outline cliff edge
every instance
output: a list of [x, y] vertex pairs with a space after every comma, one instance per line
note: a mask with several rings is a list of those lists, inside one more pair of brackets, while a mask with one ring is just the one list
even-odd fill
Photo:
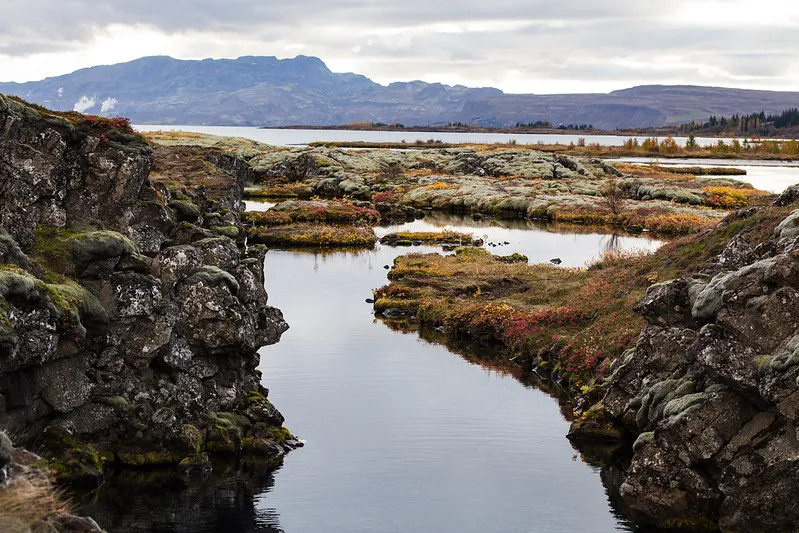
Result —
[[288, 327], [278, 309], [268, 306], [263, 273], [264, 247], [246, 247], [237, 230], [247, 164], [212, 149], [153, 149], [122, 120], [52, 112], [0, 95], [0, 425], [19, 443], [44, 454], [61, 479], [83, 480], [99, 477], [108, 464], [137, 466], [181, 463], [186, 471], [207, 468], [207, 453], [254, 453], [271, 458], [297, 445], [260, 382], [258, 348], [277, 341]]
[[[768, 238], [758, 243], [746, 239], [747, 232], [758, 230], [753, 208], [732, 216], [713, 231], [737, 233], [711, 267], [696, 274], [652, 286], [637, 310], [648, 322], [635, 347], [617, 362], [601, 406], [607, 415], [629, 431], [635, 439], [627, 457], [604, 469], [603, 475], [636, 519], [662, 527], [683, 529], [757, 532], [796, 531], [799, 509], [793, 504], [799, 497], [799, 260], [799, 210], [789, 211], [799, 197], [799, 187], [788, 189], [767, 211], [787, 212]], [[572, 436], [581, 437], [579, 423]]]

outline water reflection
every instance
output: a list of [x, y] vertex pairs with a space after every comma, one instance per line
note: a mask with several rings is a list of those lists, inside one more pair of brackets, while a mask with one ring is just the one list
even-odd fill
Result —
[[[586, 226], [546, 223], [528, 220], [507, 220], [485, 219], [431, 211], [423, 219], [374, 228], [379, 237], [391, 232], [406, 231], [420, 232], [445, 230], [469, 233], [484, 240], [484, 247], [496, 254], [503, 255], [518, 253], [528, 256], [530, 263], [545, 263], [557, 257], [563, 267], [581, 267], [599, 258], [606, 252], [628, 251], [632, 253], [654, 251], [664, 243], [646, 233], [635, 235], [615, 233], [609, 234], [601, 228]], [[417, 247], [410, 247], [411, 252], [419, 251]]]
[[749, 183], [755, 188], [778, 194], [784, 191], [787, 187], [799, 183], [799, 162], [726, 159], [698, 159], [660, 160], [648, 158], [621, 158], [617, 161], [648, 165], [653, 163], [661, 166], [732, 167], [745, 170], [747, 175], [723, 176], [702, 176], [709, 179], [731, 179]]
[[281, 463], [226, 462], [214, 461], [215, 470], [208, 478], [187, 480], [180, 478], [175, 468], [152, 471], [125, 471], [114, 474], [94, 493], [82, 495], [77, 501], [81, 512], [91, 516], [109, 533], [283, 533], [277, 510], [269, 506], [268, 495], [273, 490], [275, 474]]
[[[571, 423], [575, 417], [573, 406], [568, 395], [568, 391], [555, 382], [533, 372], [530, 366], [516, 364], [492, 347], [478, 344], [455, 341], [436, 329], [421, 327], [408, 321], [379, 317], [374, 322], [383, 324], [390, 330], [407, 334], [418, 335], [419, 339], [429, 344], [445, 346], [449, 352], [459, 355], [462, 359], [472, 365], [482, 368], [487, 376], [498, 375], [515, 378], [526, 388], [547, 393], [558, 405], [562, 418]], [[619, 494], [619, 488], [623, 481], [621, 465], [628, 465], [631, 457], [627, 456], [632, 446], [632, 441], [621, 446], [613, 443], [582, 443], [578, 446], [574, 443], [567, 441], [574, 451], [572, 460], [583, 462], [599, 475], [606, 492], [608, 506], [616, 522], [616, 531], [626, 531], [632, 533], [665, 533], [664, 530], [634, 523], [631, 518], [635, 514], [626, 507]]]
[[[96, 517], [109, 533], [317, 533], [324, 530], [435, 533], [448, 530], [463, 533], [544, 531], [558, 533], [603, 533], [634, 530], [610, 502], [595, 465], [584, 463], [565, 437], [571, 410], [566, 401], [554, 401], [532, 374], [499, 359], [476, 367], [479, 360], [491, 359], [488, 350], [475, 354], [450, 345], [449, 349], [465, 355], [457, 358], [440, 344], [435, 332], [408, 335], [375, 321], [371, 306], [364, 302], [373, 289], [386, 283], [386, 265], [409, 250], [378, 246], [373, 250], [324, 254], [270, 250], [265, 265], [269, 303], [281, 309], [291, 327], [278, 344], [263, 348], [260, 368], [272, 399], [285, 415], [289, 429], [309, 442], [307, 446], [288, 455], [278, 472], [256, 465], [219, 465], [209, 480], [187, 483], [169, 471], [165, 477], [122, 473], [112, 478], [85, 505], [83, 511]], [[627, 236], [617, 239], [597, 233], [566, 234], [543, 230], [500, 228], [520, 235], [499, 253], [511, 253], [514, 246], [547, 259], [556, 253], [568, 264], [581, 265], [608, 246], [626, 245]], [[422, 246], [412, 251], [432, 252], [438, 249]]]
[[[583, 462], [565, 437], [571, 409], [539, 389], [532, 376], [498, 358], [495, 365], [477, 365], [477, 358], [455, 356], [436, 341], [435, 332], [425, 332], [422, 337], [392, 330], [375, 321], [371, 306], [363, 301], [374, 288], [386, 283], [386, 265], [408, 250], [380, 246], [371, 251], [322, 255], [270, 250], [265, 263], [271, 304], [282, 309], [291, 327], [279, 343], [262, 350], [261, 368], [272, 399], [285, 415], [289, 427], [309, 443], [304, 449], [290, 453], [267, 503], [280, 511], [281, 526], [289, 533], [315, 533], [335, 524], [338, 531], [363, 531], [434, 533], [453, 530], [462, 533], [534, 531], [600, 533], [633, 530], [612, 508], [596, 467]], [[598, 252], [593, 244], [575, 252], [581, 263]], [[566, 241], [560, 248], [566, 251], [573, 236], [556, 235]]]

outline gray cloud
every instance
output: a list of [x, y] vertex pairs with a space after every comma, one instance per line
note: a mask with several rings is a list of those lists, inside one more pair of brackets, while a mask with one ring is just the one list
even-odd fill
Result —
[[[10, 5], [12, 0], [0, 0], [0, 56], [21, 57], [88, 46], [99, 32], [114, 24], [152, 26], [167, 34], [182, 34], [185, 38], [184, 57], [223, 56], [237, 54], [317, 55], [334, 65], [348, 65], [378, 80], [456, 78], [468, 83], [500, 83], [511, 78], [535, 91], [537, 86], [574, 82], [607, 82], [619, 87], [638, 83], [675, 82], [744, 86], [748, 83], [781, 86], [797, 82], [788, 68], [799, 43], [799, 20], [786, 17], [780, 30], [766, 25], [721, 26], [677, 16], [698, 4], [684, 0], [668, 2], [642, 2], [635, 0], [586, 1], [450, 0], [410, 0], [401, 3], [387, 0], [298, 0], [290, 3], [253, 0], [139, 0], [135, 2], [116, 0], [28, 0], [23, 8]], [[213, 41], [189, 38], [194, 34], [217, 34]], [[726, 0], [731, 10], [742, 3]]]

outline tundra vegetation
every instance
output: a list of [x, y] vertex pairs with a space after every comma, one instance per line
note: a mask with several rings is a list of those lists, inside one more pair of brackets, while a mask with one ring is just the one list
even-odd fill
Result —
[[[578, 157], [549, 153], [530, 147], [500, 145], [408, 150], [348, 150], [319, 146], [308, 148], [288, 148], [259, 145], [248, 141], [182, 134], [147, 134], [157, 144], [195, 144], [215, 148], [248, 160], [252, 185], [244, 192], [248, 197], [278, 202], [267, 214], [247, 214], [245, 218], [250, 225], [249, 236], [270, 244], [292, 245], [289, 235], [295, 224], [302, 235], [295, 244], [312, 244], [307, 225], [335, 227], [324, 232], [324, 246], [357, 244], [344, 236], [348, 227], [354, 234], [378, 221], [412, 220], [434, 210], [502, 219], [522, 219], [608, 227], [634, 232], [646, 231], [665, 236], [692, 234], [715, 225], [732, 209], [760, 203], [764, 193], [736, 179], [708, 177], [689, 168], [670, 169], [665, 167], [609, 163], [596, 157]], [[359, 237], [357, 243], [372, 244]], [[270, 234], [281, 235], [273, 241]], [[342, 239], [329, 237], [335, 233]]]
[[429, 329], [440, 328], [450, 343], [471, 342], [481, 347], [501, 348], [475, 351], [504, 360], [513, 359], [564, 379], [573, 394], [585, 394], [597, 401], [602, 393], [601, 383], [618, 357], [636, 341], [645, 322], [633, 309], [652, 285], [701, 270], [712, 264], [732, 239], [739, 238], [752, 248], [768, 240], [774, 230], [790, 211], [790, 207], [770, 207], [759, 209], [748, 217], [727, 219], [712, 231], [673, 240], [653, 253], [610, 253], [585, 268], [563, 268], [548, 264], [529, 265], [525, 262], [513, 262], [479, 248], [459, 248], [454, 255], [426, 254], [409, 254], [397, 258], [388, 275], [390, 283], [376, 290], [374, 307], [377, 312]]

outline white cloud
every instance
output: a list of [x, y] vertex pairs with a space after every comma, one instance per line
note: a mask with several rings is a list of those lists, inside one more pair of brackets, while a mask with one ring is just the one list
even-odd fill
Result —
[[100, 113], [106, 113], [112, 110], [118, 102], [116, 98], [106, 98], [101, 104], [101, 108]]
[[74, 105], [72, 110], [82, 113], [84, 113], [90, 109], [95, 105], [96, 101], [94, 97], [89, 97], [84, 94]]
[[501, 0], [405, 0], [370, 0], [267, 2], [252, 0], [173, 0], [167, 3], [151, 0], [137, 2], [72, 0], [68, 8], [55, 0], [29, 0], [29, 9], [8, 10], [8, 17], [0, 17], [0, 81], [32, 81], [90, 66], [123, 62], [149, 55], [169, 55], [180, 59], [229, 58], [247, 55], [272, 55], [282, 58], [303, 54], [321, 57], [334, 71], [356, 71], [382, 83], [419, 79], [477, 86], [493, 85], [509, 92], [580, 92], [603, 91], [650, 83], [672, 83], [737, 86], [748, 88], [794, 90], [799, 84], [795, 50], [799, 47], [799, 6], [780, 0], [761, 0], [755, 7], [750, 0], [673, 0], [669, 2], [641, 2], [637, 0], [575, 0], [568, 2]]

